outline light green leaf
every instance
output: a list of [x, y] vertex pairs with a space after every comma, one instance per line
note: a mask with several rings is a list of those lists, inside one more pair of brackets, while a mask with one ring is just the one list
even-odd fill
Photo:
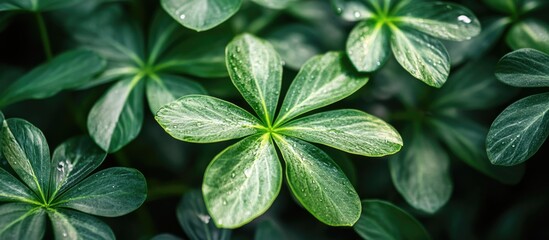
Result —
[[254, 235], [254, 240], [273, 240], [288, 239], [287, 237], [284, 233], [283, 228], [282, 230], [278, 224], [277, 224], [272, 220], [265, 220], [258, 224]]
[[481, 30], [480, 23], [475, 15], [468, 9], [458, 4], [443, 2], [423, 2], [415, 4], [409, 4], [401, 10], [402, 15], [397, 18], [397, 25], [411, 27], [435, 37], [448, 40], [459, 41], [467, 40], [479, 34]]
[[224, 228], [237, 228], [253, 220], [265, 212], [273, 203], [280, 190], [282, 181], [282, 168], [275, 149], [269, 134], [257, 135], [248, 137], [229, 147], [217, 155], [209, 165], [205, 172], [202, 190], [207, 208], [217, 226]]
[[111, 153], [115, 152], [130, 142], [139, 134], [143, 120], [143, 92], [144, 85], [141, 80], [141, 74], [132, 79], [128, 78], [118, 82], [109, 89], [94, 105], [90, 111], [87, 124], [88, 130], [91, 136], [98, 145], [103, 149]]
[[496, 61], [488, 56], [471, 62], [461, 68], [456, 72], [452, 74], [442, 88], [434, 94], [434, 97], [430, 104], [430, 108], [438, 111], [442, 111], [453, 108], [463, 110], [473, 110], [488, 109], [505, 102], [511, 98], [517, 91], [513, 88], [499, 82], [494, 75], [495, 65]]
[[534, 49], [520, 49], [505, 55], [499, 62], [495, 72], [497, 78], [506, 84], [518, 87], [549, 87], [549, 55]]
[[300, 1], [298, 0], [251, 0], [254, 2], [263, 6], [274, 9], [283, 9], [285, 8], [294, 2]]
[[138, 171], [134, 169], [118, 167], [114, 167], [103, 170], [92, 175], [77, 184], [58, 197], [52, 204], [53, 206], [70, 208], [94, 215], [110, 217], [114, 217], [124, 215], [135, 210], [145, 201], [147, 192], [147, 185], [144, 176]]
[[524, 162], [537, 152], [543, 144], [549, 135], [549, 93], [543, 93], [526, 97], [510, 105], [495, 119], [490, 128], [486, 142], [488, 157], [493, 164], [508, 166], [515, 165]]
[[157, 113], [155, 118], [162, 128], [173, 137], [180, 140], [191, 142], [198, 142], [203, 143], [216, 142], [239, 138], [253, 134], [258, 132], [258, 127], [262, 126], [259, 120], [245, 110], [229, 102], [217, 98], [204, 95], [187, 95], [161, 108]]
[[185, 27], [198, 31], [202, 31], [210, 29], [220, 24], [228, 19], [237, 12], [243, 0], [162, 0], [161, 3], [165, 11], [177, 21]]
[[394, 28], [391, 40], [391, 46], [394, 54], [397, 60], [403, 68], [416, 78], [426, 83], [427, 85], [439, 88], [443, 85], [449, 75], [450, 65], [449, 55], [441, 42], [420, 32], [411, 29], [403, 30]]
[[352, 185], [343, 172], [333, 161], [328, 155], [318, 148], [306, 142], [290, 137], [276, 134], [273, 135], [286, 163], [286, 175], [289, 187], [296, 198], [308, 211], [320, 221], [331, 226], [352, 226], [358, 220], [361, 210], [360, 200]]
[[322, 51], [318, 42], [319, 35], [315, 28], [301, 24], [287, 24], [269, 32], [266, 37], [280, 55], [284, 62], [285, 66], [296, 70], [300, 69], [303, 64], [309, 59]]
[[172, 75], [162, 74], [164, 75], [153, 75], [148, 78], [146, 84], [146, 93], [149, 105], [152, 113], [155, 114], [162, 106], [167, 104], [183, 96], [193, 94], [206, 94], [206, 90], [199, 84], [193, 81], [183, 77]]
[[45, 233], [46, 225], [46, 220], [44, 212], [41, 207], [34, 206], [24, 203], [8, 203], [6, 204], [0, 205], [0, 239], [42, 239]]
[[220, 229], [215, 226], [208, 213], [201, 192], [197, 190], [188, 193], [182, 198], [177, 207], [177, 217], [180, 224], [188, 237], [192, 240], [203, 240], [207, 239], [216, 240], [229, 240], [231, 236], [231, 231], [227, 229]]
[[330, 52], [323, 55], [317, 56], [306, 62], [291, 84], [276, 121], [275, 126], [280, 125], [302, 114], [321, 107], [334, 103], [347, 97], [358, 90], [368, 82], [368, 76], [358, 73], [350, 64], [342, 53], [334, 52]]
[[524, 165], [520, 165], [513, 167], [498, 166], [491, 164], [486, 153], [485, 143], [488, 129], [466, 118], [455, 118], [438, 116], [430, 120], [439, 136], [454, 154], [460, 159], [472, 167], [486, 175], [495, 179], [505, 184], [516, 184], [521, 180], [525, 170]]
[[111, 229], [107, 224], [92, 216], [68, 209], [56, 209], [47, 212], [51, 220], [53, 228], [53, 232], [56, 240], [67, 239], [75, 239], [79, 240], [92, 239], [115, 239], [115, 236]]
[[89, 81], [91, 77], [103, 70], [106, 64], [105, 60], [96, 54], [88, 50], [76, 50], [67, 52], [56, 57], [49, 62], [42, 65], [34, 69], [18, 79], [12, 84], [4, 89], [0, 95], [0, 108], [19, 101], [29, 99], [40, 99], [52, 96], [63, 90], [79, 87]]
[[363, 239], [392, 239], [396, 240], [403, 239], [426, 240], [431, 239], [427, 231], [414, 217], [398, 207], [389, 202], [378, 200], [362, 200], [362, 206], [363, 210], [360, 218], [353, 228]]
[[50, 187], [50, 199], [53, 200], [56, 196], [80, 181], [99, 166], [100, 166], [107, 154], [100, 148], [88, 137], [84, 137], [83, 136], [69, 139], [56, 148], [53, 154], [51, 168], [52, 175]]
[[543, 52], [549, 55], [549, 25], [545, 22], [540, 21], [532, 19], [527, 19], [513, 25], [507, 34], [506, 39], [507, 44], [513, 49], [516, 50], [523, 48], [533, 48]]
[[402, 139], [396, 130], [391, 126], [379, 118], [357, 110], [346, 109], [319, 113], [292, 121], [276, 129], [275, 131], [282, 134], [299, 138], [310, 142], [319, 143], [351, 153], [367, 156], [382, 156], [398, 152], [402, 146]]
[[354, 65], [359, 71], [368, 72], [372, 72], [380, 68], [387, 61], [390, 51], [389, 39], [390, 35], [388, 27], [382, 23], [374, 20], [367, 20], [361, 22], [354, 27], [347, 40], [346, 49], [348, 55]]
[[0, 168], [0, 202], [12, 202], [14, 201], [32, 203], [37, 201], [36, 197], [32, 191], [25, 185], [23, 184], [16, 178], [4, 169]]
[[418, 209], [428, 213], [434, 213], [442, 207], [449, 199], [453, 189], [449, 171], [449, 158], [445, 151], [441, 147], [438, 142], [432, 139], [417, 127], [413, 132], [408, 130], [403, 133], [405, 147], [397, 154], [389, 158], [389, 165], [392, 179], [395, 186], [409, 204]]
[[0, 146], [4, 156], [13, 169], [25, 184], [31, 188], [41, 201], [45, 201], [48, 189], [50, 173], [50, 154], [46, 139], [40, 130], [25, 120], [12, 118], [3, 122], [2, 136], [0, 136]]
[[226, 77], [228, 74], [225, 59], [225, 47], [229, 42], [232, 34], [225, 29], [218, 30], [212, 30], [205, 32], [186, 35], [184, 39], [178, 39], [175, 46], [161, 56], [159, 61], [154, 66], [155, 71], [186, 74], [202, 77]]
[[226, 58], [227, 66], [232, 82], [249, 104], [265, 123], [266, 125], [271, 126], [275, 112], [280, 93], [282, 73], [282, 68], [281, 59], [274, 49], [271, 44], [252, 35], [248, 34], [243, 34], [234, 38], [226, 48]]

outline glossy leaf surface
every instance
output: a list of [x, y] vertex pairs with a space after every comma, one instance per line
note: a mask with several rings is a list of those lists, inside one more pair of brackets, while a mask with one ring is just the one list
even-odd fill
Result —
[[526, 97], [510, 105], [495, 119], [490, 128], [486, 142], [486, 147], [489, 159], [494, 164], [508, 166], [515, 165], [524, 162], [537, 152], [543, 144], [549, 135], [549, 93], [543, 93]]
[[282, 168], [275, 149], [269, 134], [257, 134], [246, 138], [229, 147], [215, 157], [206, 170], [202, 190], [207, 208], [217, 227], [234, 228], [244, 225], [262, 214], [271, 206], [280, 190], [282, 182]]
[[521, 49], [507, 54], [500, 60], [496, 69], [496, 75], [499, 80], [509, 85], [520, 87], [549, 87], [549, 55], [534, 49]]
[[261, 126], [260, 121], [245, 110], [233, 104], [217, 98], [203, 95], [190, 95], [181, 98], [161, 108], [156, 115], [156, 120], [164, 129], [168, 134], [177, 139], [192, 142], [214, 142], [227, 140], [247, 136], [258, 132], [257, 127]]
[[287, 137], [280, 135], [273, 135], [286, 163], [286, 177], [291, 191], [295, 197], [302, 205], [306, 209], [321, 222], [331, 226], [352, 226], [358, 220], [361, 210], [360, 200], [354, 188], [343, 172], [333, 161], [328, 155], [318, 148], [306, 142], [291, 137]]
[[161, 2], [164, 9], [169, 15], [184, 26], [197, 31], [202, 31], [210, 29], [222, 23], [232, 16], [240, 7], [242, 0], [162, 0]]
[[323, 144], [332, 147], [351, 153], [367, 156], [382, 156], [398, 152], [402, 146], [402, 139], [396, 130], [391, 126], [382, 120], [366, 113], [357, 110], [345, 109], [319, 113], [306, 117], [297, 119], [282, 126], [277, 132], [302, 139], [311, 142]]

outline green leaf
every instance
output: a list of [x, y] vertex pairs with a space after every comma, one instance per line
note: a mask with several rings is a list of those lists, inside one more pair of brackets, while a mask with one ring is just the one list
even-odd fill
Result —
[[322, 51], [319, 45], [318, 38], [320, 37], [316, 29], [306, 25], [300, 24], [287, 24], [269, 32], [266, 37], [280, 55], [284, 62], [285, 66], [296, 70], [300, 69], [303, 64], [309, 59]]
[[101, 148], [111, 153], [115, 152], [130, 142], [139, 134], [143, 120], [143, 91], [144, 85], [141, 80], [141, 74], [132, 79], [127, 78], [118, 82], [109, 89], [94, 105], [89, 113], [87, 125], [90, 135]]
[[219, 240], [226, 240], [230, 239], [231, 231], [227, 229], [220, 229], [215, 226], [208, 213], [201, 192], [197, 190], [188, 193], [182, 198], [177, 207], [177, 217], [180, 224], [188, 237], [192, 240], [202, 240], [206, 239]]
[[520, 49], [505, 55], [499, 62], [495, 72], [497, 78], [506, 84], [518, 87], [549, 87], [549, 55], [534, 49]]
[[287, 7], [294, 2], [298, 1], [300, 0], [251, 0], [254, 2], [263, 6], [274, 9], [283, 9]]
[[139, 171], [130, 168], [114, 167], [103, 170], [92, 175], [70, 188], [63, 194], [58, 197], [52, 204], [53, 206], [70, 208], [94, 215], [110, 217], [114, 217], [124, 215], [135, 210], [145, 201], [147, 192], [147, 185], [144, 177]]
[[543, 144], [549, 135], [549, 93], [543, 93], [526, 97], [510, 105], [495, 119], [490, 128], [486, 141], [487, 152], [490, 160], [493, 164], [508, 166], [515, 165], [524, 162], [537, 152]]
[[161, 108], [157, 113], [155, 118], [162, 128], [169, 134], [176, 139], [190, 142], [198, 142], [203, 143], [216, 142], [239, 138], [253, 134], [258, 132], [258, 127], [262, 126], [259, 120], [245, 110], [229, 102], [217, 98], [204, 95], [187, 95]]
[[428, 213], [434, 213], [448, 201], [452, 192], [452, 184], [449, 171], [449, 157], [441, 147], [438, 142], [432, 139], [417, 127], [414, 131], [407, 130], [403, 134], [405, 147], [397, 154], [389, 158], [389, 165], [392, 179], [395, 186], [409, 204], [418, 209]]
[[441, 42], [420, 32], [411, 29], [403, 30], [394, 28], [391, 40], [391, 46], [394, 54], [397, 60], [403, 68], [416, 78], [426, 83], [427, 85], [439, 88], [443, 85], [449, 75], [450, 65], [449, 55]]
[[253, 220], [265, 212], [273, 203], [280, 190], [282, 181], [282, 168], [275, 149], [269, 134], [262, 134], [248, 137], [229, 147], [217, 155], [209, 165], [205, 172], [202, 190], [207, 208], [217, 226], [224, 228], [237, 228]]
[[106, 63], [100, 56], [88, 50], [74, 50], [60, 55], [56, 57], [49, 62], [34, 69], [20, 78], [0, 93], [0, 108], [16, 102], [28, 99], [40, 99], [52, 96], [63, 90], [67, 89], [76, 88], [89, 81], [91, 77], [100, 72], [105, 67]]
[[258, 224], [254, 235], [254, 240], [271, 240], [288, 239], [286, 235], [279, 225], [278, 225], [272, 220], [265, 220]]
[[46, 139], [40, 130], [25, 120], [19, 119], [9, 119], [3, 122], [2, 136], [0, 138], [0, 146], [4, 156], [13, 169], [25, 184], [31, 188], [41, 201], [45, 201], [48, 189], [51, 162], [50, 161], [50, 154]]
[[515, 167], [510, 167], [498, 166], [491, 164], [486, 153], [485, 143], [488, 129], [466, 118], [439, 117], [431, 119], [431, 122], [439, 136], [454, 154], [460, 159], [472, 167], [486, 175], [495, 179], [505, 184], [516, 184], [521, 180], [525, 170], [524, 165], [519, 165]]
[[53, 228], [53, 232], [56, 240], [67, 239], [115, 239], [115, 235], [107, 224], [92, 216], [68, 209], [56, 209], [47, 212], [51, 220]]
[[347, 40], [346, 49], [348, 55], [354, 65], [359, 71], [366, 72], [373, 72], [380, 68], [388, 59], [390, 52], [389, 38], [390, 34], [388, 27], [382, 23], [374, 20], [367, 20], [361, 22], [354, 27]]
[[528, 19], [513, 25], [507, 34], [506, 39], [507, 44], [513, 49], [516, 50], [523, 48], [533, 48], [543, 52], [549, 55], [549, 25], [545, 22], [540, 21], [532, 19]]
[[442, 111], [453, 108], [463, 110], [473, 110], [488, 109], [505, 102], [515, 95], [516, 89], [503, 84], [497, 80], [494, 74], [496, 60], [486, 57], [481, 59], [471, 62], [461, 68], [456, 72], [452, 74], [442, 88], [434, 94], [434, 98], [430, 104], [430, 109], [438, 109], [435, 111]]
[[289, 187], [297, 200], [314, 216], [320, 221], [331, 226], [352, 226], [358, 220], [361, 210], [360, 200], [355, 190], [343, 172], [333, 161], [328, 155], [318, 148], [306, 142], [290, 137], [276, 134], [273, 135], [286, 163], [286, 175]]
[[411, 27], [435, 37], [448, 40], [459, 41], [467, 40], [479, 34], [481, 30], [480, 23], [475, 15], [468, 9], [458, 4], [443, 2], [423, 2], [415, 4], [409, 4], [399, 11], [402, 13], [397, 19], [397, 25]]
[[[3, 123], [5, 119], [5, 118], [2, 112], [0, 110], [0, 125], [3, 125]], [[0, 135], [1, 133], [1, 127], [0, 129]]]
[[426, 240], [431, 239], [425, 228], [412, 216], [403, 210], [389, 202], [378, 200], [362, 200], [362, 206], [363, 210], [360, 218], [353, 228], [363, 239], [403, 239]]
[[58, 9], [71, 6], [79, 2], [78, 0], [4, 0], [0, 5], [0, 11], [15, 10], [23, 10], [35, 12], [46, 11]]
[[60, 193], [71, 187], [80, 181], [99, 166], [100, 166], [106, 156], [106, 152], [100, 148], [88, 137], [75, 137], [66, 141], [56, 148], [53, 154], [51, 168], [51, 173], [50, 196], [51, 201]]
[[148, 57], [147, 59], [149, 64], [156, 63], [159, 57], [167, 53], [169, 48], [175, 43], [181, 40], [183, 31], [180, 31], [182, 27], [163, 11], [158, 9], [155, 13], [149, 30], [147, 46], [148, 52]]
[[342, 53], [334, 52], [330, 52], [323, 55], [317, 56], [306, 62], [291, 84], [283, 103], [275, 124], [277, 126], [302, 114], [327, 105], [334, 103], [347, 97], [358, 90], [368, 82], [368, 76], [356, 72]]
[[[59, 21], [66, 24], [67, 31], [75, 38], [77, 42], [89, 49], [93, 50], [98, 53], [107, 60], [109, 65], [106, 70], [120, 69], [119, 72], [126, 69], [144, 65], [145, 50], [144, 39], [141, 29], [136, 22], [132, 22], [131, 19], [120, 5], [110, 4], [104, 4], [87, 11], [72, 15], [77, 17], [70, 18], [70, 14], [63, 14], [64, 18]], [[99, 84], [94, 81], [90, 85]]]
[[299, 138], [310, 142], [319, 143], [351, 153], [367, 156], [382, 156], [398, 152], [402, 146], [402, 139], [396, 130], [391, 126], [379, 118], [357, 110], [346, 109], [319, 113], [292, 121], [275, 130], [279, 133]]
[[15, 201], [31, 203], [36, 202], [36, 197], [32, 191], [25, 185], [23, 184], [16, 178], [4, 169], [0, 168], [0, 202], [10, 202]]
[[457, 65], [469, 59], [478, 59], [482, 57], [491, 49], [495, 46], [497, 41], [499, 40], [509, 24], [511, 23], [511, 19], [507, 17], [490, 17], [480, 21], [483, 30], [477, 35], [469, 40], [460, 42], [452, 41], [443, 41], [449, 53], [452, 65]]
[[185, 27], [198, 31], [203, 31], [215, 27], [228, 19], [237, 12], [243, 0], [162, 0], [161, 3], [165, 11], [177, 21]]
[[228, 74], [225, 59], [225, 47], [229, 42], [232, 34], [225, 29], [218, 30], [212, 30], [201, 33], [195, 33], [188, 35], [183, 39], [177, 39], [175, 46], [161, 56], [159, 62], [155, 64], [155, 70], [158, 71], [182, 74], [187, 74], [202, 77], [226, 77]]
[[148, 78], [146, 82], [146, 93], [149, 105], [152, 113], [155, 114], [162, 106], [167, 104], [183, 96], [193, 94], [206, 94], [206, 90], [199, 84], [195, 82], [184, 77], [177, 76], [164, 74], [165, 75], [153, 75]]
[[0, 239], [42, 239], [45, 233], [46, 225], [46, 220], [44, 212], [41, 207], [34, 206], [24, 203], [9, 203], [0, 205]]
[[248, 34], [243, 34], [234, 38], [226, 48], [226, 60], [230, 78], [235, 86], [245, 99], [265, 123], [266, 125], [271, 126], [275, 112], [280, 93], [282, 73], [282, 67], [281, 60], [271, 44], [252, 35]]

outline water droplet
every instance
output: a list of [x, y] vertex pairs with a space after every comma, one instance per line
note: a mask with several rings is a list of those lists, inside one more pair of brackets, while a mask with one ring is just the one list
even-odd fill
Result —
[[57, 170], [61, 172], [65, 171], [64, 170], [65, 164], [64, 162], [59, 162], [57, 166]]
[[234, 178], [236, 177], [236, 175], [233, 171], [233, 173], [231, 173], [231, 177]]
[[63, 232], [62, 235], [63, 237], [67, 237], [67, 233], [65, 232]]
[[469, 17], [464, 15], [461, 15], [457, 17], [458, 21], [468, 24], [472, 22], [472, 21]]
[[181, 20], [184, 20], [186, 17], [186, 15], [184, 14], [182, 14], [179, 16]]
[[209, 223], [211, 218], [210, 217], [210, 216], [198, 213], [197, 212], [197, 216], [203, 223], [207, 224]]
[[252, 173], [252, 170], [250, 169], [246, 169], [245, 168], [244, 173], [246, 177], [250, 177]]
[[515, 146], [513, 143], [512, 147], [514, 148]]
[[225, 200], [223, 200], [222, 203], [223, 205], [227, 205], [227, 201]]
[[113, 190], [116, 186], [114, 185], [112, 186]]
[[340, 7], [336, 7], [338, 8], [336, 10], [338, 14], [341, 14], [343, 11], [344, 10]]
[[354, 17], [356, 18], [360, 18], [361, 17], [361, 13], [357, 11], [356, 10], [353, 14]]

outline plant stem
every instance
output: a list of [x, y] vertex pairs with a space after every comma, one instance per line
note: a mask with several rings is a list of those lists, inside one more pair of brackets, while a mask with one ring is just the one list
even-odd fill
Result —
[[48, 61], [51, 60], [52, 56], [51, 48], [48, 34], [46, 26], [43, 17], [40, 12], [36, 12], [38, 13], [35, 13], [35, 17], [38, 24], [41, 39], [43, 44], [44, 50], [46, 56]]

